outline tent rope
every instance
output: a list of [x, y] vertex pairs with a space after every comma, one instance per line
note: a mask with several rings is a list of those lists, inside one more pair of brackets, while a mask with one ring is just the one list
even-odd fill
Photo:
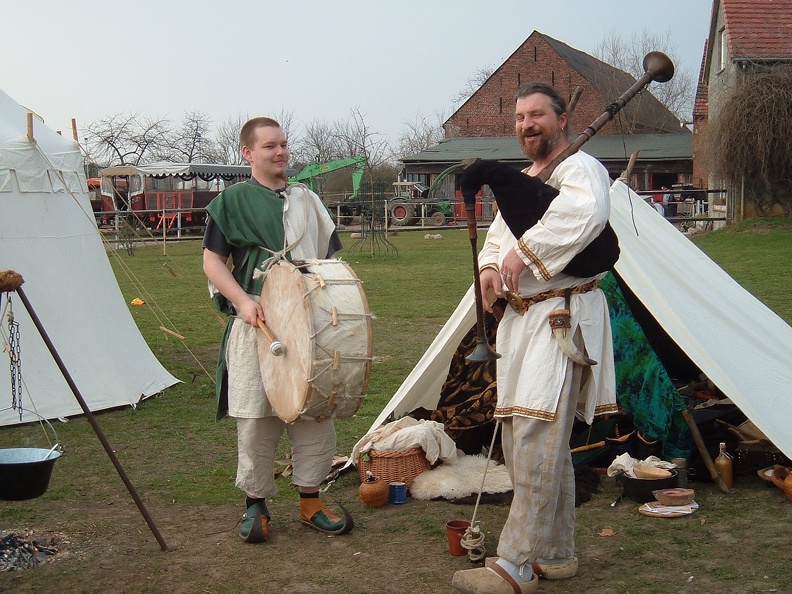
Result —
[[498, 431], [502, 422], [500, 419], [496, 419], [496, 423], [489, 449], [480, 487], [477, 497], [472, 516], [470, 525], [461, 538], [461, 546], [468, 550], [468, 555], [471, 562], [482, 561], [486, 556], [486, 549], [484, 545], [484, 536], [478, 523], [477, 518], [477, 513], [484, 487], [485, 481]]
[[[156, 300], [134, 274], [128, 265], [123, 260], [107, 239], [99, 230], [92, 212], [88, 213], [82, 206], [63, 175], [63, 172], [54, 165], [44, 150], [34, 140], [33, 144], [41, 157], [56, 176], [72, 199], [77, 204], [84, 216], [93, 223], [104, 245], [112, 248], [105, 251], [111, 255], [130, 281], [140, 294], [144, 294], [150, 310], [161, 327], [172, 327], [180, 337], [185, 335], [177, 330], [175, 325]], [[216, 383], [215, 375], [204, 366], [198, 357], [189, 347], [181, 337], [181, 344], [201, 370], [212, 383]], [[81, 152], [88, 156], [87, 151], [79, 142], [75, 140]], [[149, 230], [149, 237], [156, 242], [158, 241]], [[176, 276], [171, 268], [165, 264], [172, 276]], [[178, 267], [174, 260], [169, 261], [173, 266]], [[187, 278], [186, 274], [181, 278]]]

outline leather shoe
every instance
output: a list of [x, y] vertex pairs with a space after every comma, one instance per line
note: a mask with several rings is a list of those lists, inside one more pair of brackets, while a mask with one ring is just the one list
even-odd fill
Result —
[[264, 500], [261, 500], [248, 507], [242, 517], [239, 535], [245, 543], [259, 543], [266, 542], [268, 535], [268, 525], [270, 516]]
[[354, 524], [352, 517], [343, 505], [339, 504], [345, 517], [341, 518], [334, 514], [322, 500], [318, 498], [300, 498], [300, 505], [301, 519], [302, 523], [314, 529], [324, 533], [338, 535], [347, 533], [353, 528]]
[[452, 582], [452, 586], [464, 594], [530, 594], [538, 591], [538, 576], [534, 573], [530, 581], [518, 583], [506, 570], [496, 564], [490, 568], [485, 567], [474, 569], [455, 571]]
[[[534, 572], [539, 578], [551, 580], [559, 580], [573, 577], [577, 574], [578, 568], [578, 557], [568, 560], [560, 560], [552, 562], [533, 562], [532, 567]], [[485, 567], [491, 567], [500, 557], [494, 556], [485, 558]]]

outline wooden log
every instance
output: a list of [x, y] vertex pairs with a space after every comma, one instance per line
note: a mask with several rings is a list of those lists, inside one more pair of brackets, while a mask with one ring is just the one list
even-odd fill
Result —
[[713, 461], [710, 456], [696, 423], [689, 411], [685, 409], [682, 413], [690, 429], [700, 454], [713, 480], [718, 486], [723, 493], [730, 494], [730, 490], [718, 473]]
[[571, 453], [575, 453], [587, 451], [600, 448], [606, 446], [605, 440], [594, 443], [588, 444], [574, 448], [570, 450]]

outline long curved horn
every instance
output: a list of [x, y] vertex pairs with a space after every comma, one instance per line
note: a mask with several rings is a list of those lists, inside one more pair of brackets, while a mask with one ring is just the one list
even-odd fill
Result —
[[606, 107], [604, 112], [581, 133], [569, 146], [541, 171], [536, 176], [545, 183], [551, 176], [555, 168], [565, 159], [576, 152], [592, 137], [639, 92], [651, 82], [666, 82], [674, 76], [674, 64], [668, 56], [661, 52], [654, 51], [647, 53], [643, 60], [644, 75], [615, 101]]
[[571, 316], [569, 308], [568, 309], [555, 310], [549, 314], [549, 323], [552, 329], [553, 334], [563, 352], [571, 359], [575, 362], [581, 365], [596, 365], [598, 362], [583, 354], [574, 343], [571, 331]]

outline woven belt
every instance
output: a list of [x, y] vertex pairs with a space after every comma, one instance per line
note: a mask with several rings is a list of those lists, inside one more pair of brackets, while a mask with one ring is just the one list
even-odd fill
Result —
[[561, 289], [549, 290], [530, 297], [522, 297], [515, 293], [509, 292], [505, 292], [506, 299], [514, 311], [522, 316], [531, 305], [553, 298], [559, 297], [563, 297], [568, 294], [579, 294], [592, 291], [598, 288], [600, 283], [598, 279], [576, 287]]

